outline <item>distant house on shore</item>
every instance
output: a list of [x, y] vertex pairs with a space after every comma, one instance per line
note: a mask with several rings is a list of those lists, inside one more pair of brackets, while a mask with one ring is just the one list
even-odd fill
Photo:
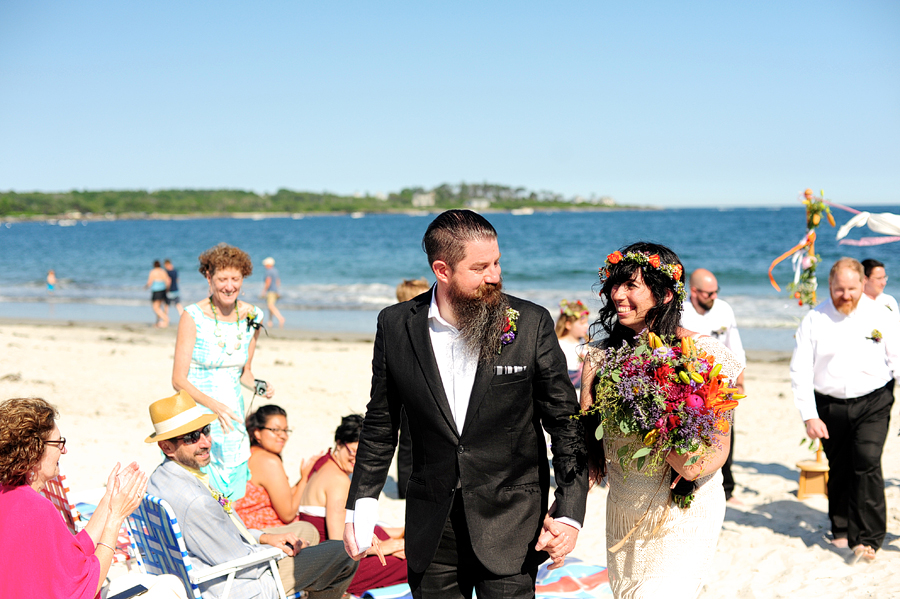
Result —
[[413, 194], [412, 203], [413, 207], [422, 208], [433, 207], [435, 204], [435, 192], [422, 193], [417, 193]]
[[585, 204], [585, 203], [610, 207], [615, 206], [616, 204], [615, 199], [610, 196], [605, 195], [598, 198], [592, 195], [590, 198], [585, 198], [577, 194], [572, 201], [576, 204]]
[[486, 198], [472, 198], [465, 203], [466, 207], [475, 210], [482, 210], [489, 209], [491, 205], [491, 201]]

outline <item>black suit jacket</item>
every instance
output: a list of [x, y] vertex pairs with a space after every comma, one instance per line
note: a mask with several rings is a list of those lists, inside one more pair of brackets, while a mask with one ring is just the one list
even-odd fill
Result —
[[[496, 575], [510, 575], [521, 571], [526, 561], [547, 559], [533, 551], [546, 512], [550, 477], [542, 425], [551, 436], [556, 489], [557, 517], [564, 516], [583, 523], [588, 482], [583, 436], [578, 422], [569, 418], [580, 409], [548, 311], [540, 306], [509, 296], [510, 306], [519, 311], [516, 338], [495, 356], [478, 367], [461, 436], [457, 432], [429, 337], [428, 314], [432, 291], [384, 310], [379, 315], [374, 351], [371, 396], [364, 422], [347, 507], [352, 510], [357, 497], [378, 497], [387, 476], [397, 438], [401, 407], [405, 408], [409, 421], [413, 447], [413, 470], [407, 487], [406, 553], [410, 569], [422, 573], [433, 559], [456, 492], [461, 492], [473, 548], [480, 561]], [[524, 372], [496, 374], [499, 366], [525, 366]]]

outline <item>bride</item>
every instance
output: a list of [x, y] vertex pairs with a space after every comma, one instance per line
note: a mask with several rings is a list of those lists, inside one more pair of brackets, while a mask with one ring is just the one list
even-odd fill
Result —
[[[636, 440], [608, 426], [601, 445], [589, 442], [596, 481], [606, 474], [609, 485], [607, 504], [607, 563], [612, 591], [616, 598], [693, 598], [699, 593], [705, 572], [710, 568], [725, 512], [725, 500], [720, 469], [727, 457], [730, 442], [728, 434], [716, 434], [717, 442], [701, 453], [698, 459], [671, 451], [656, 461], [660, 466], [626, 473], [617, 457], [619, 449]], [[700, 336], [679, 326], [684, 295], [684, 271], [678, 256], [667, 247], [639, 241], [611, 254], [600, 271], [604, 303], [594, 327], [601, 327], [607, 336], [598, 346], [591, 347], [585, 359], [582, 382], [582, 409], [586, 410], [592, 405], [599, 380], [596, 374], [607, 350], [635, 344], [635, 337], [646, 329], [667, 341], [676, 341], [686, 337], [694, 338], [697, 349], [712, 355], [726, 377], [733, 383], [743, 367], [727, 348], [711, 337]], [[693, 502], [686, 509], [673, 502], [669, 483], [679, 475], [687, 481], [693, 481]], [[593, 442], [595, 427], [586, 425], [587, 437]]]

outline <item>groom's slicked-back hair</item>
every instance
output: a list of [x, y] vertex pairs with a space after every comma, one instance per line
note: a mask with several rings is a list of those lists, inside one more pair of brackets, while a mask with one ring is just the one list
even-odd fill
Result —
[[482, 216], [470, 210], [449, 210], [442, 213], [430, 223], [423, 238], [422, 246], [428, 257], [429, 265], [433, 264], [436, 260], [441, 260], [453, 268], [465, 257], [465, 247], [468, 242], [497, 238], [497, 233], [493, 226]]

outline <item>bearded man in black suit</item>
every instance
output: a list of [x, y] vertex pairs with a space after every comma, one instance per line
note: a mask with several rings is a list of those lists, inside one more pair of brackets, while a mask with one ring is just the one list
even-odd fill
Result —
[[[450, 210], [439, 215], [427, 228], [422, 244], [437, 281], [430, 291], [380, 312], [374, 349], [372, 389], [360, 441], [348, 502], [344, 541], [349, 554], [358, 559], [370, 547], [379, 494], [386, 480], [396, 441], [402, 407], [408, 416], [413, 446], [413, 468], [406, 491], [406, 550], [410, 584], [415, 598], [471, 598], [473, 589], [480, 598], [533, 597], [537, 568], [549, 555], [557, 566], [574, 547], [585, 513], [588, 473], [582, 426], [570, 417], [578, 412], [578, 404], [550, 314], [544, 308], [503, 293], [497, 232], [485, 218], [468, 210]], [[551, 437], [556, 488], [554, 506], [547, 512], [550, 477], [543, 427]]]

